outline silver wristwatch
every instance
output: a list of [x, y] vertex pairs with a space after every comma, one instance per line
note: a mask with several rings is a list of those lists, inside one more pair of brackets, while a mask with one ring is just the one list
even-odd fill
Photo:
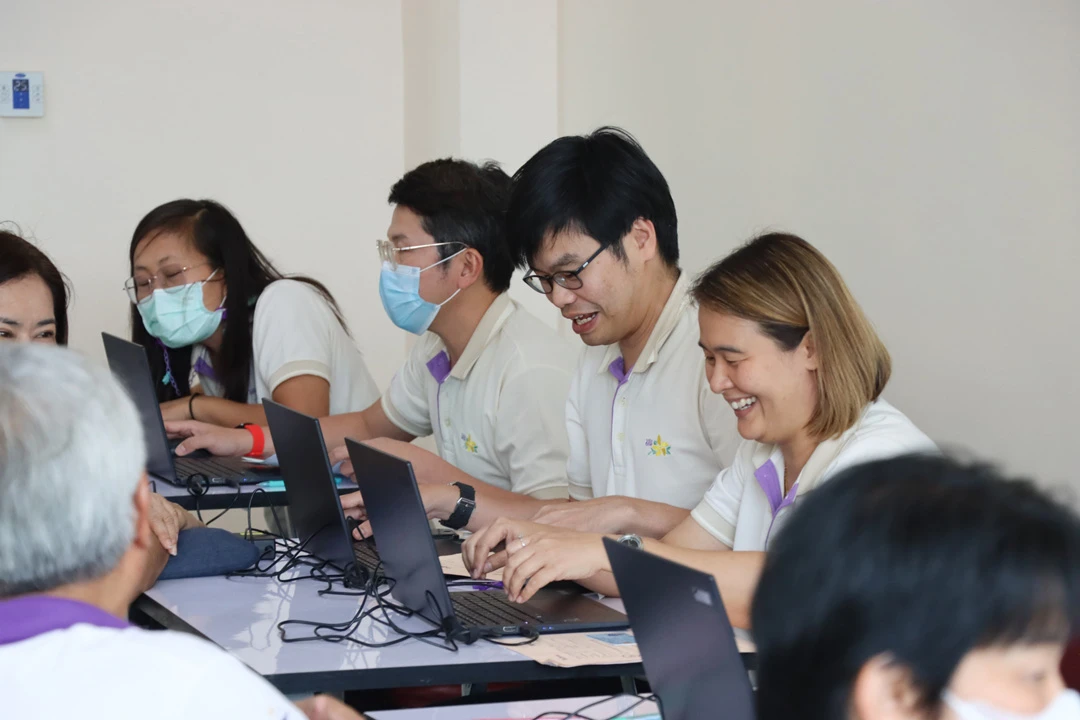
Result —
[[644, 542], [640, 535], [634, 534], [625, 534], [618, 538], [618, 542], [632, 548], [640, 550], [644, 548]]

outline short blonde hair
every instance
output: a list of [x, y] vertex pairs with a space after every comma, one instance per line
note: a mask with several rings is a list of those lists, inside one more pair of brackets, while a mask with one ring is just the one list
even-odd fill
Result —
[[696, 281], [691, 292], [701, 308], [753, 321], [784, 350], [793, 351], [809, 331], [819, 362], [816, 378], [819, 393], [818, 405], [807, 427], [815, 438], [834, 438], [855, 424], [866, 405], [879, 397], [891, 375], [891, 356], [834, 266], [813, 246], [801, 238], [791, 234], [771, 233], [756, 237], [709, 268]]

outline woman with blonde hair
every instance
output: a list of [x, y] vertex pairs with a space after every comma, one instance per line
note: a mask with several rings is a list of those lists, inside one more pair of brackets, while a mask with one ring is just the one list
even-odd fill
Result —
[[[772, 233], [755, 238], [709, 268], [696, 280], [692, 293], [699, 306], [700, 343], [712, 392], [723, 395], [735, 414], [742, 441], [733, 464], [721, 472], [691, 516], [661, 540], [614, 534], [614, 539], [714, 574], [733, 624], [748, 627], [750, 603], [770, 540], [775, 537], [794, 504], [838, 471], [863, 462], [912, 453], [937, 452], [933, 442], [881, 396], [891, 372], [890, 356], [834, 266], [809, 243], [795, 235]], [[465, 556], [476, 577], [505, 564], [503, 582], [511, 599], [526, 601], [539, 587], [556, 580], [573, 579], [606, 594], [617, 594], [599, 534], [579, 533], [531, 523], [501, 519], [466, 542]], [[506, 550], [490, 555], [501, 542]]]

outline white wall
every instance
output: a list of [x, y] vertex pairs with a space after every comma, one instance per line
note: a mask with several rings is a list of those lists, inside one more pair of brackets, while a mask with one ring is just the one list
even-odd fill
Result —
[[[537, 150], [558, 135], [557, 0], [506, 3], [501, 0], [405, 0], [403, 7], [405, 62], [405, 159], [409, 169], [431, 158], [452, 156], [474, 161], [497, 160], [510, 175]], [[521, 281], [522, 272], [515, 273], [509, 294], [534, 314], [569, 336], [571, 329], [545, 297], [527, 288]]]
[[581, 133], [602, 124], [621, 124], [636, 134], [666, 174], [679, 208], [684, 267], [695, 272], [762, 228], [782, 228], [806, 236], [837, 264], [893, 352], [896, 372], [886, 395], [936, 438], [1007, 462], [1011, 469], [1060, 483], [1074, 479], [1080, 389], [1078, 377], [1080, 285], [1080, 6], [1073, 0], [1014, 3], [973, 0], [886, 2], [842, 0], [701, 3], [690, 0], [563, 0], [560, 5], [560, 130]]
[[232, 208], [255, 241], [284, 272], [304, 272], [324, 281], [336, 295], [381, 387], [404, 358], [400, 334], [382, 312], [377, 293], [378, 264], [373, 241], [384, 233], [390, 212], [385, 201], [390, 185], [403, 173], [403, 63], [400, 1], [320, 0], [302, 3], [244, 0], [149, 3], [138, 0], [5, 2], [4, 28], [19, 27], [0, 39], [0, 68], [43, 70], [46, 84], [46, 116], [41, 120], [0, 118], [0, 220], [15, 220], [47, 250], [75, 284], [72, 345], [100, 355], [100, 330], [126, 334], [128, 303], [121, 289], [127, 270], [127, 251], [133, 229], [142, 215], [159, 203], [183, 196], [214, 197]]

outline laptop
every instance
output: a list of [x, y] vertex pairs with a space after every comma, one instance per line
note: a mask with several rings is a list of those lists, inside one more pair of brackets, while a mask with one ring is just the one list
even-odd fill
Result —
[[295, 534], [306, 551], [346, 571], [353, 564], [370, 572], [379, 564], [379, 556], [371, 539], [355, 542], [350, 534], [355, 524], [344, 515], [319, 420], [264, 398], [263, 404], [277, 453], [281, 476], [284, 482], [290, 517]]
[[347, 438], [346, 443], [375, 537], [378, 542], [385, 575], [394, 580], [392, 594], [398, 602], [458, 638], [474, 639], [478, 637], [621, 629], [629, 625], [627, 616], [581, 594], [578, 590], [543, 588], [524, 604], [511, 603], [501, 588], [449, 592], [439, 562], [420, 492], [410, 463]]
[[[286, 493], [290, 518], [296, 535], [305, 550], [347, 572], [351, 565], [373, 572], [381, 560], [373, 539], [354, 540], [352, 531], [358, 524], [344, 515], [337, 486], [337, 479], [330, 464], [324, 438], [319, 420], [265, 398], [263, 404], [273, 437]], [[436, 542], [440, 556], [460, 553], [460, 543], [439, 538]]]
[[697, 720], [708, 717], [723, 720], [754, 720], [753, 691], [716, 584], [712, 576], [605, 538], [604, 545], [638, 644], [646, 674], [665, 720]]
[[147, 455], [147, 473], [153, 477], [185, 488], [191, 475], [200, 476], [211, 486], [258, 483], [277, 476], [276, 472], [268, 473], [252, 469], [237, 458], [191, 457], [174, 457], [164, 426], [149, 364], [143, 347], [106, 333], [101, 333], [110, 370], [126, 389], [139, 411], [144, 432]]

